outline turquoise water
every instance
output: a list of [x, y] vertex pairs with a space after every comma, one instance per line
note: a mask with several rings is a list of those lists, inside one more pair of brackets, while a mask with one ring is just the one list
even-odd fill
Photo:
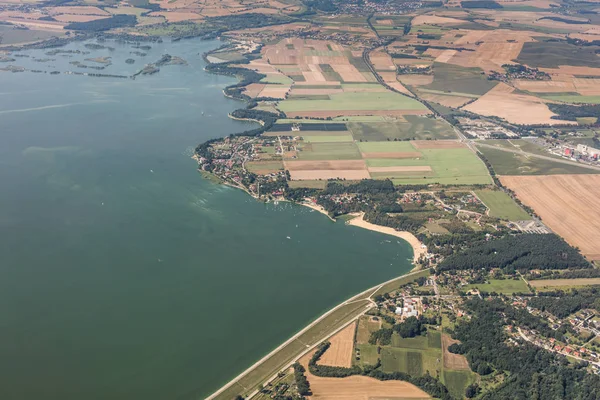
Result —
[[[94, 51], [91, 55], [47, 56], [40, 50], [18, 53], [56, 60], [42, 64], [25, 57], [12, 64], [50, 71], [79, 70], [68, 62], [101, 55], [113, 56], [113, 64], [101, 73], [130, 74], [167, 52], [187, 59], [189, 66], [164, 66], [158, 74], [133, 80], [64, 75], [0, 72], [0, 372], [1, 399], [196, 399], [208, 395], [330, 307], [360, 291], [410, 270], [411, 247], [386, 236], [333, 222], [311, 210], [286, 203], [260, 204], [240, 191], [202, 180], [191, 157], [194, 146], [207, 139], [247, 129], [248, 124], [228, 119], [226, 114], [241, 105], [221, 95], [221, 89], [234, 80], [204, 73], [201, 53], [218, 46], [219, 42], [185, 41], [153, 45], [147, 56], [130, 66], [123, 61], [135, 50], [131, 45], [106, 43], [116, 49]], [[82, 42], [67, 47], [84, 50]]]

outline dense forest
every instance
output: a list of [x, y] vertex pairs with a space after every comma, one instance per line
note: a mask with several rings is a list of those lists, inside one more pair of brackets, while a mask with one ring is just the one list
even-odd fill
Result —
[[554, 119], [559, 119], [563, 120], [576, 121], [577, 118], [584, 117], [600, 117], [600, 105], [596, 104], [582, 105], [579, 106], [566, 104], [561, 104], [547, 103], [550, 110], [559, 115], [551, 117]]
[[545, 271], [541, 271], [540, 273], [531, 273], [527, 275], [527, 280], [537, 280], [560, 279], [574, 279], [591, 278], [595, 278], [600, 277], [600, 269], [592, 268], [578, 270], [556, 271], [549, 270]]
[[440, 271], [472, 269], [483, 269], [500, 268], [510, 272], [517, 270], [544, 269], [573, 269], [590, 268], [591, 266], [576, 249], [567, 244], [563, 239], [554, 234], [523, 234], [516, 236], [509, 236], [473, 245], [461, 252], [447, 257], [438, 267]]
[[477, 1], [462, 1], [460, 5], [464, 8], [473, 8], [494, 9], [499, 9], [504, 7], [500, 4], [494, 1], [488, 0], [479, 0]]
[[460, 323], [456, 328], [453, 336], [462, 342], [458, 350], [465, 354], [472, 370], [484, 372], [505, 371], [508, 375], [501, 384], [482, 395], [481, 399], [490, 400], [563, 399], [594, 400], [600, 399], [600, 377], [587, 373], [585, 369], [585, 363], [569, 366], [567, 359], [525, 342], [519, 346], [506, 345], [505, 326], [522, 317], [510, 306], [497, 299], [483, 300], [474, 298], [466, 301], [465, 306], [472, 315], [471, 320]]
[[528, 301], [528, 306], [544, 311], [549, 312], [559, 318], [564, 318], [582, 309], [592, 308], [600, 312], [600, 292], [596, 287], [588, 288], [574, 289], [568, 292], [560, 290], [549, 292], [541, 292], [535, 297], [531, 297]]
[[403, 338], [412, 338], [426, 333], [427, 331], [426, 324], [435, 324], [438, 322], [434, 320], [432, 321], [422, 316], [417, 317], [411, 316], [402, 322], [394, 324], [391, 328], [382, 328], [372, 333], [369, 340], [370, 344], [390, 345], [392, 336], [394, 332]]

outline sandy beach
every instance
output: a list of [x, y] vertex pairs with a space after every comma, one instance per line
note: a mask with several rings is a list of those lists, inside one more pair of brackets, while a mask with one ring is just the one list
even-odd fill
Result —
[[334, 218], [330, 217], [327, 211], [321, 206], [309, 202], [303, 201], [305, 202], [297, 203], [297, 204], [308, 207], [325, 215], [331, 220], [335, 222], [336, 221]]
[[408, 242], [412, 246], [414, 253], [413, 262], [416, 264], [420, 256], [427, 253], [427, 249], [423, 247], [422, 243], [411, 233], [406, 231], [398, 231], [390, 227], [386, 227], [370, 223], [364, 220], [364, 213], [360, 213], [357, 217], [348, 221], [347, 224], [394, 236], [398, 237]]

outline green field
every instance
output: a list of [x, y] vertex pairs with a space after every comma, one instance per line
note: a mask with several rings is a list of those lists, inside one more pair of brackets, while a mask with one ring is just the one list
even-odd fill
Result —
[[409, 141], [386, 141], [384, 142], [362, 142], [358, 143], [358, 146], [361, 151], [365, 153], [374, 152], [418, 152]]
[[514, 221], [519, 220], [527, 220], [531, 218], [509, 195], [502, 191], [498, 190], [479, 190], [475, 192], [478, 197], [489, 209], [489, 215], [498, 218], [510, 220]]
[[354, 361], [356, 365], [362, 366], [369, 365], [376, 365], [378, 360], [379, 356], [377, 352], [377, 345], [363, 344], [357, 344], [354, 348], [360, 350], [360, 359]]
[[481, 152], [485, 156], [492, 166], [497, 175], [542, 175], [565, 174], [596, 174], [600, 171], [582, 167], [575, 165], [566, 164], [515, 153], [483, 147], [477, 147]]
[[441, 349], [441, 336], [440, 332], [433, 330], [429, 330], [425, 336], [420, 336], [413, 338], [402, 338], [398, 333], [394, 333], [392, 337], [392, 347], [402, 348], [409, 349], [426, 350], [431, 349]]
[[553, 100], [568, 103], [579, 103], [596, 104], [600, 104], [600, 96], [593, 96], [571, 95], [544, 95], [539, 97], [546, 99]]
[[246, 163], [245, 166], [248, 171], [255, 173], [261, 172], [262, 173], [266, 173], [264, 171], [275, 172], [285, 169], [282, 161], [252, 161]]
[[381, 350], [381, 356], [382, 370], [386, 372], [391, 372], [398, 371], [407, 373], [413, 376], [423, 376], [428, 371], [433, 376], [437, 376], [437, 373], [442, 371], [441, 350], [423, 350], [389, 347], [383, 347]]
[[480, 97], [477, 95], [475, 95], [467, 93], [457, 92], [453, 92], [449, 93], [445, 91], [428, 89], [419, 89], [419, 92], [435, 94], [439, 94], [451, 96], [464, 97], [472, 98], [474, 99]]
[[534, 68], [544, 67], [547, 68], [555, 68], [561, 65], [580, 66], [594, 67], [596, 68], [600, 67], [600, 60], [595, 52], [600, 50], [600, 46], [578, 46], [562, 42], [525, 42], [521, 51], [516, 61]]
[[303, 134], [301, 135], [305, 143], [322, 143], [345, 142], [352, 142], [353, 138], [351, 134], [341, 135], [305, 135]]
[[316, 111], [330, 111], [363, 110], [375, 111], [384, 110], [426, 110], [425, 106], [416, 100], [398, 93], [392, 92], [345, 92], [330, 95], [331, 100], [285, 100], [279, 103], [279, 108], [285, 112]]
[[298, 152], [298, 159], [303, 160], [346, 160], [361, 159], [361, 155], [358, 148], [354, 142], [342, 142], [338, 143], [306, 143], [301, 147], [301, 151]]
[[505, 294], [519, 293], [520, 292], [525, 293], [529, 293], [530, 291], [525, 282], [521, 279], [516, 280], [512, 279], [502, 279], [504, 280], [490, 279], [489, 283], [481, 284], [473, 284], [464, 286], [463, 289], [467, 291], [474, 288], [478, 289], [482, 292], [488, 293], [493, 292]]
[[418, 140], [441, 139], [456, 139], [456, 135], [452, 127], [443, 120], [427, 117], [411, 115], [404, 116], [405, 121], [401, 120], [356, 122], [349, 122], [348, 127], [353, 133], [356, 140], [371, 141], [383, 141], [396, 139], [405, 140], [411, 139]]
[[288, 85], [293, 83], [292, 79], [284, 75], [273, 74], [271, 74], [269, 75], [259, 81], [263, 83], [268, 83], [281, 84]]
[[481, 69], [477, 68], [467, 68], [450, 64], [436, 62], [433, 64], [434, 80], [430, 85], [420, 87], [420, 89], [429, 89], [443, 92], [445, 94], [451, 94], [447, 92], [466, 93], [474, 95], [483, 95], [495, 86], [497, 82], [487, 80]]
[[[467, 148], [449, 149], [414, 149], [411, 144], [412, 150], [406, 147], [399, 151], [416, 151], [422, 154], [422, 158], [406, 159], [367, 159], [367, 166], [372, 167], [413, 166], [431, 166], [432, 172], [397, 172], [375, 173], [371, 175], [378, 178], [391, 178], [395, 184], [431, 184], [435, 183], [444, 184], [490, 184], [492, 180], [483, 162], [472, 152]], [[409, 145], [409, 142], [363, 142], [358, 145], [379, 146], [383, 148], [389, 143], [399, 144], [403, 146]]]
[[464, 398], [465, 391], [466, 387], [473, 383], [477, 381], [477, 375], [470, 371], [464, 371], [444, 370], [443, 375], [443, 382], [446, 386], [451, 394], [456, 398]]

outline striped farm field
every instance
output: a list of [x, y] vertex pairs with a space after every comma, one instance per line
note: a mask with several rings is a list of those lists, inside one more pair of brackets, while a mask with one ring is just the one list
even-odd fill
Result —
[[517, 197], [526, 205], [532, 208], [549, 228], [564, 238], [568, 243], [581, 249], [582, 254], [592, 260], [600, 260], [600, 241], [596, 239], [600, 236], [600, 209], [597, 204], [600, 196], [600, 175], [551, 175], [549, 176], [505, 176], [501, 177], [502, 184], [514, 191]]
[[353, 136], [348, 134], [344, 135], [308, 135], [302, 134], [302, 137], [305, 143], [324, 143], [345, 142], [353, 142]]
[[383, 111], [404, 110], [427, 111], [426, 107], [418, 101], [406, 96], [390, 91], [388, 92], [347, 92], [330, 95], [330, 100], [287, 100], [283, 101], [279, 104], [279, 108], [286, 113], [308, 111], [352, 111], [356, 110], [365, 111]]
[[[415, 148], [412, 142], [364, 142], [358, 144], [364, 155], [372, 155], [387, 148], [391, 151], [404, 151], [396, 158], [387, 156], [379, 158], [366, 157], [366, 163], [372, 177], [381, 179], [391, 178], [395, 184], [430, 184], [434, 183], [447, 184], [488, 184], [492, 182], [486, 167], [480, 159], [467, 148], [458, 148], [453, 144], [449, 146], [443, 145], [438, 148]], [[418, 157], [411, 158], [403, 156], [412, 153], [419, 153]], [[444, 141], [424, 141], [435, 143]]]

